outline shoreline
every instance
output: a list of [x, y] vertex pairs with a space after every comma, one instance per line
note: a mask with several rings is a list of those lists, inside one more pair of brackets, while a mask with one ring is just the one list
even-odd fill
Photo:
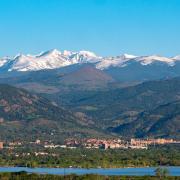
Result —
[[[140, 168], [136, 167], [132, 168], [88, 168], [90, 169], [84, 168], [39, 168], [19, 167], [0, 167], [0, 174], [7, 173], [19, 173], [36, 174], [43, 175], [41, 174], [52, 175], [70, 175], [74, 174], [78, 176], [86, 175], [90, 175], [109, 176], [155, 176], [155, 171], [158, 167], [152, 167]], [[160, 169], [161, 168], [168, 169], [169, 173], [169, 176], [178, 177], [180, 177], [180, 166], [160, 166]]]
[[180, 168], [180, 165], [176, 166], [170, 165], [171, 166], [165, 165], [149, 166], [128, 166], [112, 167], [88, 167], [90, 168], [85, 167], [81, 167], [73, 166], [66, 167], [50, 166], [36, 166], [32, 167], [24, 166], [6, 166], [0, 165], [0, 168], [27, 168], [31, 169], [40, 168], [49, 169], [47, 168], [52, 169], [131, 169], [135, 168], [133, 169], [138, 168], [159, 168], [157, 167], [166, 168]]

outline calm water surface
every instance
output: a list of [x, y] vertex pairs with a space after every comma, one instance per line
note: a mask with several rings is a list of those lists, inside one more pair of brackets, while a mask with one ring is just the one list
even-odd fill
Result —
[[[80, 175], [87, 174], [91, 174], [110, 175], [130, 175], [135, 176], [135, 175], [139, 176], [150, 175], [154, 175], [154, 170], [155, 172], [156, 167], [138, 168], [118, 168], [110, 169], [96, 168], [92, 169], [74, 168], [35, 168], [17, 167], [0, 167], [0, 172], [16, 172], [25, 171], [29, 173], [49, 174], [60, 175], [75, 174]], [[170, 175], [175, 176], [180, 176], [180, 166], [175, 166], [177, 167], [164, 167], [169, 169]]]

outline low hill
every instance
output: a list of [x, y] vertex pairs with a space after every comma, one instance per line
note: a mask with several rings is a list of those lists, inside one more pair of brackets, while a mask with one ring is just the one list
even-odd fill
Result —
[[104, 72], [100, 70], [99, 70], [94, 67], [90, 65], [87, 65], [83, 66], [77, 70], [73, 72], [66, 74], [68, 75], [63, 76], [61, 80], [60, 81], [61, 85], [70, 86], [70, 87], [74, 86], [74, 88], [79, 89], [87, 89], [89, 90], [96, 89], [104, 87], [107, 87], [108, 84], [114, 82], [113, 78]]
[[52, 94], [59, 92], [65, 92], [75, 90], [94, 90], [107, 88], [110, 84], [115, 83], [115, 81], [111, 76], [104, 72], [96, 68], [89, 64], [75, 64], [75, 65], [52, 70], [45, 70], [29, 72], [12, 72], [1, 74], [0, 81], [1, 84], [6, 83], [17, 87], [21, 87], [33, 92], [39, 93]]

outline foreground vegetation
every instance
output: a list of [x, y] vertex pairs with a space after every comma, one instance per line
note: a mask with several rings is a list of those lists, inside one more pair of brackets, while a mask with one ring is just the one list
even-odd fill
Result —
[[168, 180], [179, 180], [180, 178], [178, 177], [168, 177], [170, 176], [160, 178], [159, 176], [133, 176], [110, 176], [92, 175], [84, 175], [80, 176], [74, 175], [61, 176], [57, 175], [44, 175], [32, 174], [28, 174], [24, 172], [21, 172], [17, 173], [1, 173], [0, 175], [0, 179], [3, 180], [40, 180], [42, 179], [47, 180], [161, 180], [159, 179]]
[[[167, 145], [165, 146], [150, 147], [148, 150], [137, 150], [129, 149], [121, 150], [123, 149], [111, 150], [87, 149], [83, 149], [79, 148], [75, 149], [65, 149], [61, 148], [53, 149], [41, 149], [41, 147], [33, 147], [19, 148], [12, 150], [8, 150], [4, 149], [0, 154], [0, 166], [15, 166], [38, 167], [72, 167], [93, 168], [100, 167], [107, 168], [130, 167], [163, 166], [180, 166], [180, 147], [177, 145]], [[47, 153], [44, 155], [35, 155], [35, 152], [40, 152]]]

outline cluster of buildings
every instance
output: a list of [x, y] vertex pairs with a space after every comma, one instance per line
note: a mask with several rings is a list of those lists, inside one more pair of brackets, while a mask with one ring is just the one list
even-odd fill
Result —
[[176, 141], [172, 139], [163, 139], [165, 138], [161, 139], [160, 138], [156, 139], [131, 139], [130, 144], [136, 146], [142, 145], [146, 146], [151, 145], [156, 145], [160, 144], [158, 145], [162, 144], [160, 145], [165, 144], [180, 143], [179, 141]]
[[132, 139], [129, 141], [127, 141], [119, 139], [94, 139], [96, 138], [88, 139], [81, 139], [79, 140], [71, 138], [72, 139], [67, 139], [64, 146], [69, 147], [82, 147], [90, 149], [92, 148], [101, 149], [129, 149], [127, 148], [136, 149], [147, 149], [149, 145], [167, 144], [176, 143], [180, 143], [179, 141], [176, 141], [172, 139]]
[[[51, 142], [41, 142], [38, 138], [37, 140], [33, 142], [29, 142], [29, 144], [38, 145], [42, 146], [45, 148], [66, 148], [73, 149], [78, 147], [82, 148], [93, 149], [129, 149], [127, 148], [134, 149], [147, 149], [149, 145], [160, 145], [165, 144], [180, 143], [180, 141], [176, 141], [172, 139], [132, 139], [129, 141], [127, 141], [119, 139], [98, 139], [94, 138], [86, 139], [80, 139], [68, 138], [70, 139], [66, 139], [63, 145], [55, 144]], [[4, 148], [3, 142], [0, 142], [0, 149], [6, 148], [11, 149], [13, 149], [19, 146], [23, 146], [26, 145], [21, 142], [17, 141], [17, 142], [8, 142]]]
[[74, 147], [84, 147], [90, 149], [90, 148], [94, 148], [99, 149], [99, 148], [104, 149], [111, 149], [120, 148], [124, 148], [124, 146], [122, 140], [118, 139], [113, 139], [109, 140], [103, 139], [97, 139], [93, 138], [91, 139], [82, 139], [78, 140], [72, 139], [67, 139], [65, 142], [65, 144], [68, 148], [69, 146]]
[[72, 139], [68, 139], [65, 141], [65, 145], [68, 147], [83, 147], [89, 149], [106, 149], [104, 150], [109, 149], [125, 149], [129, 148], [128, 142], [126, 141], [124, 141], [120, 139], [98, 139], [94, 138], [88, 139], [82, 139], [78, 140], [71, 138]]
[[109, 149], [122, 148], [124, 147], [122, 141], [119, 139], [106, 140], [100, 139], [89, 139], [84, 143], [86, 144], [84, 144], [86, 148], [96, 148]]

